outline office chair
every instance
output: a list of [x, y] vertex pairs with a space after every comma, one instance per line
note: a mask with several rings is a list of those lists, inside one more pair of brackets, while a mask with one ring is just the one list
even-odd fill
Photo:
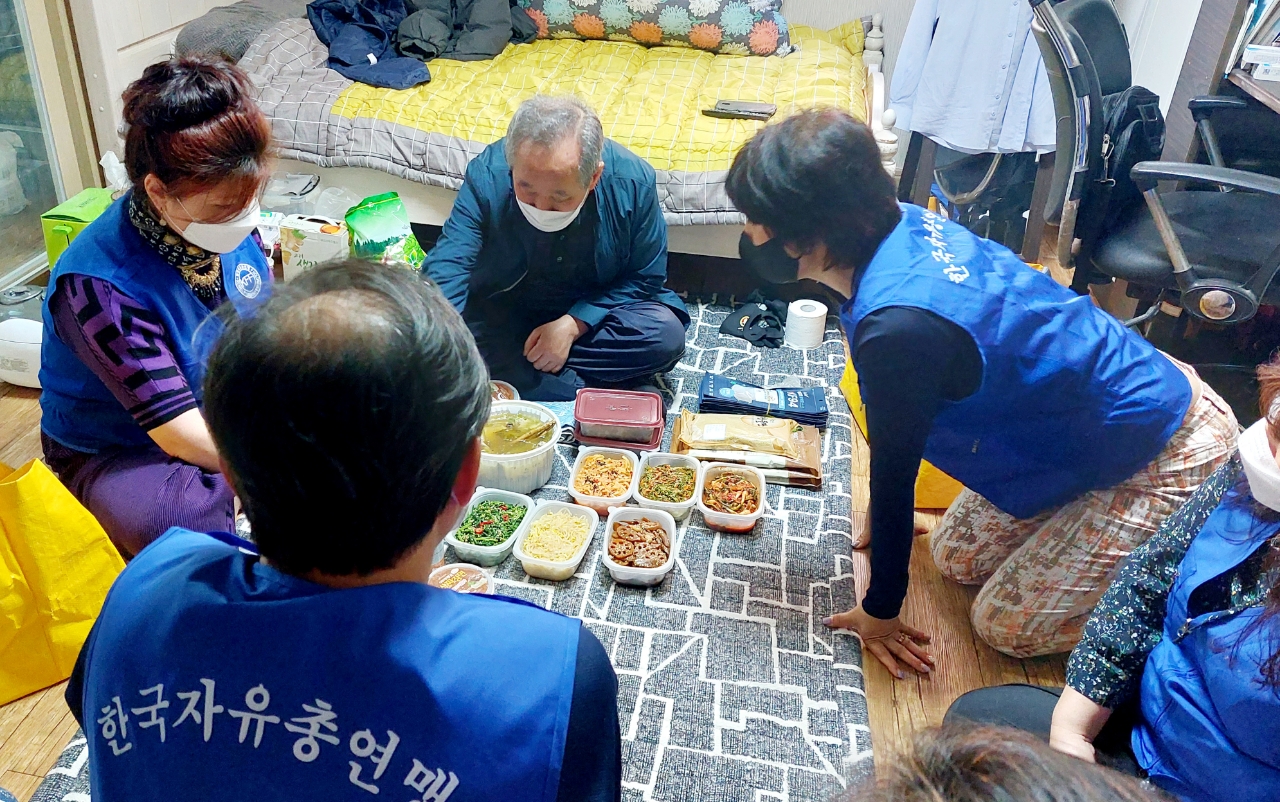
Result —
[[[1164, 301], [1176, 302], [1194, 318], [1229, 325], [1251, 319], [1261, 305], [1280, 305], [1280, 283], [1273, 283], [1280, 261], [1280, 178], [1224, 167], [1211, 119], [1215, 112], [1244, 102], [1225, 97], [1194, 98], [1189, 104], [1211, 164], [1141, 161], [1129, 172], [1146, 202], [1127, 209], [1111, 209], [1097, 221], [1080, 221], [1077, 215], [1092, 193], [1104, 191], [1099, 181], [1103, 169], [1102, 96], [1126, 89], [1132, 83], [1127, 41], [1111, 0], [1030, 0], [1034, 14], [1033, 30], [1046, 65], [1057, 118], [1057, 154], [1044, 215], [1046, 222], [1060, 224], [1057, 253], [1061, 266], [1077, 268], [1072, 288], [1083, 293], [1094, 274], [1124, 279], [1134, 288], [1149, 290], [1144, 312], [1127, 324], [1135, 327], [1157, 315]], [[1159, 181], [1189, 182], [1188, 188], [1161, 193]]]

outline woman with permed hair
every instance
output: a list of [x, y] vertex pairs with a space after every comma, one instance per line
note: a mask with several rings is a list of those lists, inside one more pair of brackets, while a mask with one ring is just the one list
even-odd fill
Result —
[[73, 241], [52, 269], [43, 315], [44, 337], [41, 372], [42, 442], [46, 462], [98, 520], [127, 559], [173, 525], [204, 531], [228, 531], [233, 525], [233, 493], [219, 470], [219, 457], [200, 410], [204, 360], [220, 326], [211, 313], [227, 300], [241, 310], [264, 298], [272, 275], [255, 231], [258, 221], [258, 196], [272, 168], [270, 123], [254, 103], [248, 77], [230, 63], [176, 58], [150, 66], [124, 93], [125, 161], [133, 187]]
[[826, 620], [829, 626], [856, 630], [871, 653], [898, 677], [905, 665], [923, 673], [931, 670], [927, 635], [900, 621], [913, 537], [913, 489], [922, 457], [966, 485], [932, 536], [932, 554], [942, 574], [963, 583], [983, 586], [971, 610], [975, 631], [994, 648], [1018, 658], [1066, 651], [1076, 644], [1090, 612], [1130, 551], [1142, 543], [1234, 450], [1238, 426], [1230, 409], [1189, 367], [1174, 361], [1090, 302], [1025, 264], [1009, 250], [918, 206], [899, 204], [870, 130], [843, 111], [808, 111], [761, 130], [737, 155], [727, 177], [727, 193], [748, 220], [740, 247], [744, 260], [775, 281], [810, 277], [849, 299], [838, 310], [866, 406], [870, 459], [871, 582], [863, 603]]

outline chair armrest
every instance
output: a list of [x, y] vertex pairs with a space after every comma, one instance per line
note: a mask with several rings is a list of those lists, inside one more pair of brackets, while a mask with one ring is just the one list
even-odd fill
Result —
[[1196, 123], [1217, 111], [1228, 109], [1246, 109], [1250, 106], [1244, 99], [1236, 97], [1220, 95], [1205, 95], [1191, 98], [1188, 102], [1188, 108], [1191, 112]]
[[1280, 179], [1266, 175], [1212, 165], [1172, 162], [1145, 161], [1135, 164], [1129, 174], [1141, 191], [1147, 192], [1155, 188], [1159, 180], [1196, 181], [1248, 191], [1280, 196]]

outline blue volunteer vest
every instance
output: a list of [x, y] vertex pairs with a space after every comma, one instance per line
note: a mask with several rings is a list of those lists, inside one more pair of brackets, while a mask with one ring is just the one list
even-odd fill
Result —
[[[1065, 503], [1086, 492], [1119, 484], [1152, 461], [1182, 423], [1193, 395], [1187, 379], [1170, 360], [1091, 302], [1022, 263], [1011, 251], [919, 207], [902, 204], [903, 217], [863, 271], [852, 299], [841, 307], [840, 319], [850, 339], [865, 315], [887, 306], [925, 309], [959, 326], [975, 340], [984, 364], [981, 385], [970, 397], [942, 406], [926, 444], [925, 458], [1012, 516], [1023, 519]], [[933, 369], [931, 365], [902, 365], [904, 371]]]
[[326, 589], [266, 566], [231, 535], [207, 535], [174, 528], [140, 553], [113, 584], [83, 658], [87, 667], [83, 695], [93, 799], [156, 802], [175, 800], [356, 800], [370, 798], [435, 802], [553, 802], [557, 795], [572, 699], [580, 622], [516, 600], [460, 594], [409, 582], [343, 590]]
[[1251, 499], [1233, 487], [1197, 534], [1182, 562], [1167, 603], [1163, 639], [1150, 654], [1143, 672], [1140, 695], [1141, 723], [1135, 728], [1131, 742], [1136, 758], [1157, 785], [1186, 800], [1197, 802], [1280, 799], [1280, 699], [1275, 690], [1262, 684], [1259, 667], [1276, 649], [1273, 626], [1248, 631], [1264, 610], [1260, 607], [1188, 617], [1188, 602], [1197, 587], [1242, 563], [1280, 531], [1280, 524], [1259, 522], [1250, 512]]
[[[63, 274], [78, 274], [106, 280], [160, 318], [180, 369], [199, 403], [202, 399], [204, 364], [222, 326], [174, 269], [145, 241], [127, 217], [128, 194], [115, 202], [80, 234], [61, 255], [51, 273], [49, 286], [54, 289]], [[64, 445], [89, 454], [115, 447], [132, 447], [150, 444], [151, 440], [109, 390], [56, 334], [47, 297], [43, 312], [43, 340], [40, 371], [43, 432]], [[251, 236], [230, 253], [222, 255], [222, 269], [227, 297], [242, 313], [267, 296], [272, 271], [259, 247]]]

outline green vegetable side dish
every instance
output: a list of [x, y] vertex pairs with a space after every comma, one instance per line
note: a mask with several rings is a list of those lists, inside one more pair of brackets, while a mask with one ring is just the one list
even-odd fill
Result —
[[496, 501], [485, 501], [475, 505], [455, 534], [456, 540], [470, 545], [486, 547], [497, 546], [507, 541], [521, 524], [527, 512], [527, 508], [522, 505]]
[[693, 468], [667, 465], [652, 465], [647, 467], [641, 477], [639, 484], [640, 495], [649, 500], [673, 503], [681, 503], [690, 500], [695, 492], [696, 474]]

